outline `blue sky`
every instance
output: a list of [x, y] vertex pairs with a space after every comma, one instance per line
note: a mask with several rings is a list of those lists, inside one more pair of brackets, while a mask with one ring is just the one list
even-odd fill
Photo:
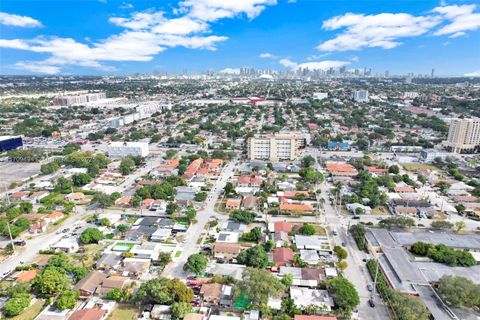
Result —
[[468, 1], [380, 0], [333, 0], [187, 0], [179, 1], [61, 0], [0, 0], [0, 74], [121, 74], [137, 72], [166, 71], [170, 72], [218, 70], [235, 70], [240, 67], [252, 67], [265, 69], [292, 70], [302, 67], [321, 69], [344, 66], [348, 69], [367, 67], [379, 72], [389, 70], [390, 74], [429, 73], [434, 67], [437, 75], [480, 75], [480, 5]]

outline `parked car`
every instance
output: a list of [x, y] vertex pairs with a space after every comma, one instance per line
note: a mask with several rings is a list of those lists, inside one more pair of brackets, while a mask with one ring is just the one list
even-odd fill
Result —
[[373, 285], [372, 284], [368, 284], [367, 287], [368, 291], [371, 291], [369, 292], [373, 291]]
[[368, 302], [369, 306], [373, 308], [375, 307], [375, 301], [374, 303], [373, 299], [369, 299]]

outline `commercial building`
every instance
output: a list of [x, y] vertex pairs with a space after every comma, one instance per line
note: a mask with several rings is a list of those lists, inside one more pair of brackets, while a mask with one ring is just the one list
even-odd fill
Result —
[[23, 146], [22, 136], [0, 136], [0, 152], [2, 152], [16, 149]]
[[446, 146], [452, 149], [452, 151], [457, 153], [464, 152], [470, 152], [474, 151], [476, 147], [480, 145], [480, 118], [471, 118], [467, 119], [451, 119], [448, 136], [446, 143]]
[[100, 100], [102, 99], [106, 99], [106, 93], [104, 92], [99, 92], [97, 93], [91, 93], [79, 95], [74, 95], [58, 96], [54, 98], [54, 105], [58, 106], [62, 106], [79, 105]]
[[307, 142], [307, 138], [305, 135], [296, 133], [286, 133], [288, 134], [261, 135], [250, 137], [247, 141], [247, 152], [249, 160], [268, 160], [272, 161], [291, 160], [297, 159], [299, 150], [305, 148]]
[[122, 158], [128, 156], [138, 156], [145, 157], [149, 155], [149, 147], [147, 142], [111, 142], [108, 147], [108, 157], [115, 159]]
[[328, 98], [328, 93], [324, 92], [314, 92], [312, 96], [312, 98], [318, 100], [322, 100]]
[[369, 100], [369, 94], [367, 90], [357, 90], [352, 93], [352, 99], [357, 102], [368, 102]]

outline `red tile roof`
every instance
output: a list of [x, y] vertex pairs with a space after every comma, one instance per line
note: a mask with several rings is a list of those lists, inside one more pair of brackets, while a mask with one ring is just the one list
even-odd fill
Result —
[[289, 264], [293, 262], [293, 251], [289, 248], [275, 248], [273, 252], [273, 260], [276, 265], [282, 265]]
[[292, 230], [292, 226], [290, 223], [282, 221], [278, 221], [274, 223], [274, 231], [277, 232], [291, 232]]
[[283, 211], [296, 211], [309, 212], [313, 212], [314, 210], [313, 206], [308, 204], [295, 204], [283, 203], [281, 204], [280, 205], [280, 210]]

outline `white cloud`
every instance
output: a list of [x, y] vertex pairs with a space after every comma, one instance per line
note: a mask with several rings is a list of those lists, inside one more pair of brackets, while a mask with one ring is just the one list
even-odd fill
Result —
[[325, 52], [327, 53], [324, 53], [316, 55], [311, 55], [306, 57], [307, 60], [310, 61], [317, 60], [327, 56], [331, 54], [329, 52]]
[[476, 6], [474, 5], [453, 5], [449, 6], [445, 6], [434, 8], [431, 12], [437, 13], [441, 15], [450, 22], [446, 25], [437, 30], [434, 34], [438, 36], [444, 35], [448, 35], [452, 38], [459, 37], [465, 35], [465, 31], [471, 31], [475, 30], [480, 29], [480, 13], [474, 13]]
[[123, 10], [132, 9], [134, 6], [130, 3], [124, 2], [118, 7]]
[[276, 56], [270, 53], [262, 53], [258, 56], [261, 58], [266, 59], [271, 59], [276, 58]]
[[470, 77], [480, 77], [480, 70], [478, 70], [470, 73], [466, 73], [465, 76]]
[[350, 64], [350, 62], [348, 61], [327, 60], [321, 61], [315, 61], [302, 63], [298, 63], [293, 61], [289, 59], [282, 59], [278, 61], [283, 66], [293, 70], [303, 69], [316, 70], [327, 70], [331, 68], [338, 68]]
[[41, 22], [37, 20], [30, 17], [17, 15], [13, 14], [9, 14], [4, 12], [0, 12], [0, 25], [3, 25], [17, 27], [38, 27], [42, 26]]
[[50, 74], [56, 74], [60, 72], [60, 68], [56, 66], [43, 65], [42, 63], [34, 62], [19, 62], [14, 65], [14, 67], [18, 69], [30, 71], [35, 73]]
[[16, 67], [34, 72], [49, 73], [60, 72], [62, 67], [72, 65], [109, 70], [113, 69], [103, 64], [109, 61], [151, 61], [156, 55], [169, 48], [182, 47], [193, 49], [199, 49], [216, 50], [216, 44], [228, 40], [225, 36], [210, 35], [210, 24], [219, 19], [236, 17], [243, 14], [252, 19], [259, 15], [268, 5], [276, 4], [276, 0], [231, 0], [227, 1], [217, 0], [187, 0], [180, 3], [180, 7], [174, 13], [180, 16], [167, 19], [167, 12], [150, 10], [142, 12], [136, 12], [126, 17], [111, 17], [109, 21], [124, 30], [105, 39], [83, 43], [70, 38], [48, 37], [39, 37], [32, 39], [0, 39], [0, 47], [50, 54], [48, 58], [42, 61], [25, 61], [17, 63]]
[[323, 22], [323, 30], [331, 30], [346, 29], [340, 35], [319, 45], [317, 48], [324, 51], [335, 51], [358, 50], [367, 47], [379, 47], [387, 49], [393, 48], [401, 44], [397, 39], [408, 37], [418, 36], [426, 33], [433, 27], [440, 23], [440, 18], [433, 16], [421, 16], [417, 17], [409, 14], [403, 13], [391, 14], [393, 13], [383, 13], [375, 15], [369, 15], [348, 13], [343, 15], [334, 17]]
[[256, 17], [269, 5], [275, 5], [277, 0], [187, 0], [180, 2], [179, 12], [187, 12], [190, 17], [210, 22], [225, 18], [232, 18], [242, 14], [245, 14], [250, 20]]
[[219, 73], [228, 74], [240, 74], [240, 69], [238, 68], [226, 68], [221, 70], [220, 69]]
[[326, 41], [320, 44], [317, 49], [330, 52], [337, 51], [358, 50], [369, 47], [378, 47], [386, 49], [395, 48], [403, 43], [399, 40], [404, 38], [421, 36], [431, 32], [437, 36], [447, 35], [451, 38], [463, 36], [469, 31], [480, 29], [480, 13], [475, 13], [476, 5], [455, 5], [447, 6], [445, 5], [434, 8], [428, 15], [416, 16], [406, 13], [383, 13], [371, 15], [348, 13], [334, 17], [323, 22], [322, 29], [329, 31], [338, 30], [343, 30], [332, 39]]

